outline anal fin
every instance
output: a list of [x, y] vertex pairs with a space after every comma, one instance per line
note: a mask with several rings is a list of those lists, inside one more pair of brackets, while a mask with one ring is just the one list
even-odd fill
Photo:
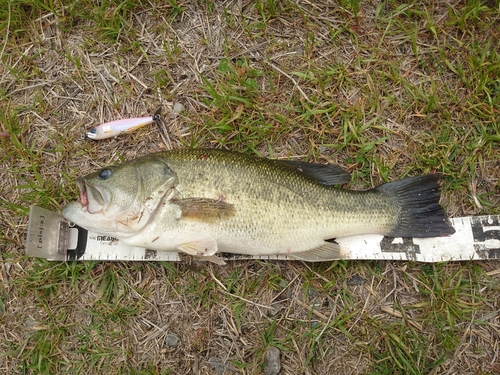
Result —
[[325, 243], [317, 247], [307, 251], [301, 252], [293, 252], [286, 255], [290, 257], [299, 260], [310, 262], [331, 261], [346, 258], [342, 254], [342, 252], [339, 244], [329, 242], [325, 242]]

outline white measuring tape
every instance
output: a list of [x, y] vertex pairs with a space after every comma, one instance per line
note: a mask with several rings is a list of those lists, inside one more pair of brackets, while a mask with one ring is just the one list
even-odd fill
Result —
[[[340, 245], [347, 256], [342, 259], [357, 260], [410, 260], [422, 262], [439, 262], [448, 261], [500, 259], [500, 215], [452, 218], [451, 222], [457, 233], [448, 237], [418, 238], [395, 238], [378, 235], [360, 235], [334, 239]], [[61, 215], [36, 206], [31, 205], [26, 246], [26, 256], [61, 261], [80, 260], [123, 261], [180, 261], [178, 253], [152, 250], [126, 245], [114, 238], [93, 233], [72, 223], [67, 223]], [[273, 259], [290, 260], [291, 258], [279, 255], [269, 256], [253, 256], [223, 253], [222, 258], [226, 260], [259, 259]]]

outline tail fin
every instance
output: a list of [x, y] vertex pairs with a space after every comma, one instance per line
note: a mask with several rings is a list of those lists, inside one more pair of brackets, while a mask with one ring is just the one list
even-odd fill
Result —
[[396, 237], [414, 237], [416, 238], [446, 236], [453, 234], [455, 230], [451, 225], [447, 217], [443, 208], [439, 203], [440, 196], [439, 175], [432, 174], [407, 178], [397, 181], [384, 184], [374, 189], [378, 192], [392, 197], [400, 208], [399, 218], [395, 226], [387, 236]]

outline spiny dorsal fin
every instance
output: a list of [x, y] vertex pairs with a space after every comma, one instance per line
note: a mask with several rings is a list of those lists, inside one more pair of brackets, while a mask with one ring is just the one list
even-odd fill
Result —
[[276, 163], [301, 173], [324, 185], [333, 185], [349, 183], [351, 180], [350, 174], [337, 164], [330, 164], [326, 165], [289, 160], [272, 160]]

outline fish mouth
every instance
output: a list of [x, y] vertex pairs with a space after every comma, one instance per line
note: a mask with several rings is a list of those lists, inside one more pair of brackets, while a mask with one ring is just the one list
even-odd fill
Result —
[[80, 202], [83, 207], [83, 209], [91, 214], [99, 213], [105, 208], [106, 204], [106, 195], [103, 189], [92, 185], [82, 178], [77, 180], [77, 184], [79, 189], [80, 197]]
[[87, 208], [88, 204], [88, 198], [84, 180], [83, 179], [78, 179], [77, 182], [76, 180], [79, 191], [80, 199], [80, 202], [85, 209]]

